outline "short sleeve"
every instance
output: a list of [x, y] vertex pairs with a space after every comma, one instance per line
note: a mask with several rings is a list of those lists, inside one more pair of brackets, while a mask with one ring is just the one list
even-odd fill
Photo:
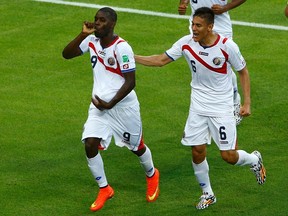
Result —
[[131, 47], [127, 42], [124, 41], [117, 44], [116, 53], [116, 57], [120, 67], [121, 72], [123, 73], [130, 72], [134, 72], [136, 69], [135, 60], [133, 51]]
[[172, 47], [165, 52], [173, 61], [179, 59], [182, 55], [182, 49], [183, 45], [188, 43], [188, 41], [192, 38], [190, 37], [192, 36], [189, 35], [185, 36], [180, 39], [173, 44]]
[[81, 48], [82, 53], [85, 53], [89, 51], [89, 43], [91, 40], [93, 36], [94, 35], [90, 35], [88, 36], [83, 40], [79, 46], [80, 50]]
[[229, 43], [227, 40], [227, 49], [229, 57], [228, 61], [236, 71], [240, 71], [241, 70], [246, 66], [246, 62], [240, 51], [240, 50], [237, 44], [231, 40], [229, 40]]

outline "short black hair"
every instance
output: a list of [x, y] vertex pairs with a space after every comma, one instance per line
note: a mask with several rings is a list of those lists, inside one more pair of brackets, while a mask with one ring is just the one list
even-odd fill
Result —
[[213, 10], [207, 7], [201, 7], [197, 9], [196, 9], [194, 14], [193, 17], [196, 17], [197, 16], [202, 18], [206, 20], [208, 24], [213, 24], [214, 22], [214, 18], [215, 16]]
[[104, 12], [111, 21], [116, 22], [117, 20], [117, 15], [116, 11], [109, 7], [104, 7], [98, 10]]

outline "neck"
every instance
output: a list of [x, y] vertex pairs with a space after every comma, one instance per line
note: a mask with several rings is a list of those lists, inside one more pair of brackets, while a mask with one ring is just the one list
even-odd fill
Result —
[[209, 47], [215, 44], [216, 41], [218, 37], [218, 34], [217, 34], [213, 32], [209, 33], [205, 38], [202, 39], [204, 40], [199, 41], [199, 44], [204, 47]]
[[105, 48], [109, 46], [117, 37], [117, 36], [116, 34], [112, 34], [110, 35], [109, 35], [106, 37], [100, 39], [100, 43], [103, 48]]

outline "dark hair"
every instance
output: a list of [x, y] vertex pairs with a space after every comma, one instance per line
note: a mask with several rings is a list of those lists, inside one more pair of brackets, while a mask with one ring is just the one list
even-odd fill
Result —
[[214, 16], [215, 16], [213, 11], [211, 11], [213, 10], [207, 7], [201, 7], [197, 9], [194, 14], [193, 17], [196, 17], [197, 16], [202, 18], [206, 20], [208, 24], [210, 24], [214, 23]]
[[113, 8], [108, 7], [104, 7], [98, 10], [104, 12], [111, 21], [116, 22], [117, 20], [117, 15], [115, 11], [116, 10], [111, 9]]

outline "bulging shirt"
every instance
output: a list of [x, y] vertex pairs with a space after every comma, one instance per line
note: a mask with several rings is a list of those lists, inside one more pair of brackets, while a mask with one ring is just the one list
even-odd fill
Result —
[[[101, 99], [108, 102], [112, 99], [124, 83], [123, 73], [136, 72], [134, 54], [132, 49], [130, 45], [123, 39], [117, 36], [113, 42], [107, 47], [103, 48], [100, 43], [100, 39], [93, 35], [89, 35], [80, 43], [80, 48], [83, 53], [90, 52], [90, 58], [91, 64], [93, 71], [93, 77], [94, 81], [93, 83], [92, 98], [96, 95]], [[136, 94], [133, 89], [127, 96], [117, 103], [117, 106], [129, 106], [138, 102]]]

